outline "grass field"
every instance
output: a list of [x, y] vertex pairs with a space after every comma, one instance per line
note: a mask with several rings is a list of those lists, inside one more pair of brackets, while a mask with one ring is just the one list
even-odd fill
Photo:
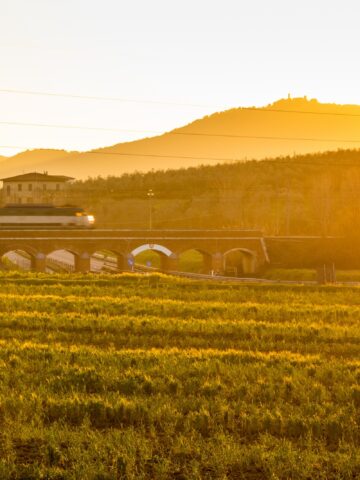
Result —
[[360, 479], [360, 356], [360, 289], [353, 287], [323, 287], [209, 284], [156, 276], [37, 275], [13, 272], [0, 276], [0, 479], [107, 480], [114, 479], [272, 479]]

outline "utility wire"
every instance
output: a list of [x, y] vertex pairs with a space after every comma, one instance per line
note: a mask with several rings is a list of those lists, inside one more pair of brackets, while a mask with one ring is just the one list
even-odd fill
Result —
[[112, 128], [100, 127], [92, 127], [72, 125], [56, 124], [34, 123], [18, 122], [14, 122], [0, 121], [0, 125], [15, 126], [35, 127], [44, 128], [72, 129], [99, 131], [121, 132], [128, 133], [146, 133], [163, 134], [163, 132], [147, 130], [133, 130]]
[[[338, 164], [324, 162], [322, 164], [318, 162], [312, 163], [312, 161], [306, 162], [301, 162], [295, 160], [291, 161], [280, 158], [277, 159], [245, 160], [237, 158], [204, 157], [166, 154], [151, 154], [128, 152], [105, 152], [93, 150], [91, 151], [79, 152], [75, 152], [78, 155], [99, 155], [104, 156], [108, 155], [112, 156], [139, 157], [162, 158], [170, 159], [171, 158], [178, 159], [211, 161], [224, 162], [230, 162], [234, 163], [239, 162], [244, 165], [247, 163], [256, 161], [257, 165], [261, 165], [265, 164], [274, 166], [293, 165], [303, 165], [313, 167], [323, 166], [332, 167], [355, 166], [360, 167], [360, 159], [358, 163], [346, 163], [342, 162]], [[14, 146], [10, 146], [0, 145], [0, 148], [13, 149], [25, 149], [28, 147]], [[66, 154], [70, 155], [74, 154], [74, 152], [65, 152]]]
[[[202, 108], [224, 108], [224, 106], [187, 103], [179, 102], [169, 102], [153, 100], [144, 100], [130, 99], [118, 97], [96, 96], [71, 94], [52, 92], [30, 91], [26, 90], [4, 89], [0, 89], [0, 93], [9, 94], [15, 94], [37, 96], [58, 97], [88, 100], [111, 101], [141, 104], [168, 105]], [[295, 110], [278, 109], [263, 107], [237, 107], [244, 111], [252, 111], [262, 113], [288, 113], [295, 114], [316, 115], [335, 116], [356, 117], [360, 117], [360, 114], [356, 114], [341, 112], [327, 112]]]
[[78, 99], [83, 100], [87, 100], [110, 101], [127, 103], [144, 104], [164, 105], [169, 106], [182, 106], [186, 107], [207, 108], [225, 108], [222, 106], [217, 106], [211, 105], [199, 104], [176, 102], [169, 102], [153, 100], [142, 100], [132, 99], [117, 97], [97, 96], [83, 95], [48, 92], [32, 91], [22, 90], [4, 89], [0, 89], [0, 93], [9, 94], [15, 94], [37, 96], [56, 97]]
[[166, 133], [148, 130], [127, 130], [110, 128], [78, 126], [74, 125], [59, 125], [39, 123], [12, 122], [0, 121], [0, 125], [33, 127], [48, 128], [73, 129], [100, 131], [123, 132], [132, 132], [143, 133], [145, 132], [163, 135], [174, 135], [187, 136], [210, 137], [234, 138], [264, 140], [299, 141], [309, 141], [339, 143], [360, 143], [360, 139], [334, 139], [310, 137], [292, 137], [270, 136], [248, 135], [224, 134], [218, 134], [195, 132], [183, 132], [171, 131]]
[[[84, 155], [92, 154], [95, 155], [104, 155], [121, 156], [142, 157], [161, 158], [165, 158], [169, 159], [170, 158], [179, 159], [196, 160], [215, 161], [222, 162], [226, 161], [233, 162], [238, 161], [238, 159], [207, 157], [186, 156], [178, 155], [173, 155], [151, 154], [140, 153], [126, 152], [128, 153], [122, 152], [104, 152], [92, 150], [87, 152], [75, 152]], [[11, 146], [0, 146], [0, 148], [13, 148], [17, 149], [21, 148], [25, 148], [27, 147]]]

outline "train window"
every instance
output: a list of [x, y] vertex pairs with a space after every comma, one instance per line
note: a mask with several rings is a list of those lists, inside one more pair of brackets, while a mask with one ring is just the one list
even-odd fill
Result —
[[18, 191], [22, 191], [22, 184], [18, 184]]

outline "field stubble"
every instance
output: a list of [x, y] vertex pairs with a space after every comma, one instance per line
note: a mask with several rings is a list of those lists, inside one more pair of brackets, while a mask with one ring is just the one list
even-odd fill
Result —
[[156, 276], [156, 283], [144, 275], [96, 276], [41, 275], [12, 273], [0, 277], [0, 479], [87, 479], [92, 480], [131, 479], [360, 479], [359, 425], [360, 413], [360, 377], [359, 342], [360, 300], [358, 288], [211, 284]]

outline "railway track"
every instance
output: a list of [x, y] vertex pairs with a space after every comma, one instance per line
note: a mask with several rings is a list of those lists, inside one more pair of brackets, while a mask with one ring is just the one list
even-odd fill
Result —
[[[215, 275], [210, 275], [198, 273], [171, 271], [167, 272], [167, 274], [183, 278], [221, 282], [228, 283], [253, 283], [262, 284], [311, 285], [315, 285], [319, 282], [313, 281], [280, 280], [282, 279], [274, 280], [249, 277], [239, 277]], [[51, 273], [68, 272], [74, 272], [73, 258], [71, 253], [64, 251], [60, 251], [47, 258], [47, 272]], [[116, 267], [117, 262], [116, 258], [104, 254], [96, 253], [91, 258], [91, 271], [94, 273], [106, 272], [111, 273], [120, 273], [120, 270]], [[8, 254], [9, 260], [19, 268], [30, 271], [31, 265], [30, 257], [19, 251], [15, 251]], [[137, 264], [133, 266], [133, 273], [147, 274], [161, 272], [160, 269]], [[336, 282], [340, 285], [355, 286], [359, 286], [360, 282], [354, 282], [348, 281], [346, 282]]]
[[[302, 282], [296, 281], [289, 281], [271, 280], [248, 277], [242, 278], [186, 272], [172, 271], [166, 273], [178, 277], [200, 280], [206, 280], [231, 283], [251, 283], [274, 284], [280, 283], [291, 284], [301, 284], [315, 285], [317, 282], [307, 281]], [[69, 272], [74, 272], [73, 257], [71, 253], [64, 251], [60, 251], [53, 254], [47, 258], [47, 266], [46, 270], [50, 273]], [[116, 258], [97, 253], [91, 257], [92, 273], [99, 273], [101, 272], [118, 273], [120, 272], [116, 265]], [[10, 254], [12, 263], [25, 270], [30, 270], [31, 266], [30, 258], [23, 252], [19, 251], [15, 251]], [[152, 267], [144, 266], [136, 263], [133, 268], [134, 273], [146, 274], [160, 272], [162, 270]]]

